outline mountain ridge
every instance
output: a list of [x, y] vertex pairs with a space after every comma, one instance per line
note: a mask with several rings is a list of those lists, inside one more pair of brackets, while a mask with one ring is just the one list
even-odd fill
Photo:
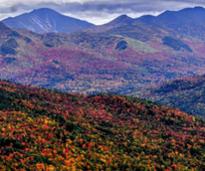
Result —
[[18, 16], [10, 18], [4, 19], [2, 22], [8, 26], [14, 29], [27, 29], [38, 33], [59, 32], [63, 32], [68, 33], [75, 32], [93, 27], [94, 25], [88, 22], [70, 17], [61, 14], [56, 11], [49, 8], [39, 8], [41, 9], [36, 9], [30, 12], [22, 14]]
[[136, 21], [144, 23], [149, 25], [153, 25], [162, 28], [168, 29], [172, 31], [173, 33], [182, 35], [183, 36], [193, 36], [197, 38], [200, 38], [205, 35], [205, 30], [204, 32], [205, 25], [203, 24], [203, 20], [205, 16], [205, 8], [201, 7], [195, 7], [191, 8], [185, 8], [178, 11], [166, 11], [157, 16], [143, 16], [139, 18], [136, 19]]
[[205, 98], [204, 100], [205, 92], [205, 75], [200, 75], [202, 76], [195, 76], [183, 78], [172, 81], [163, 84], [158, 88], [153, 89], [149, 95], [147, 97], [151, 96], [150, 100], [151, 99], [161, 104], [166, 105], [177, 108], [191, 114], [195, 113], [203, 118], [205, 118], [204, 109], [205, 111]]

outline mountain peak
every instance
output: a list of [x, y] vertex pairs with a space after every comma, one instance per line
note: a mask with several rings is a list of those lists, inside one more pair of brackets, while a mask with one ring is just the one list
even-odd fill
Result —
[[202, 36], [200, 35], [205, 35], [204, 27], [204, 21], [203, 23], [205, 16], [205, 8], [201, 7], [194, 7], [192, 8], [187, 8], [177, 11], [166, 11], [159, 15], [155, 17], [156, 16], [144, 16], [137, 19], [137, 21], [139, 21], [145, 24], [146, 24], [161, 28], [166, 29], [172, 30], [178, 34], [187, 35], [199, 38], [201, 39]]
[[54, 9], [48, 8], [39, 8], [37, 9], [32, 10], [34, 11], [56, 11]]
[[181, 10], [177, 11], [172, 11], [168, 10], [159, 15], [160, 16], [173, 14], [184, 13], [189, 13], [189, 12], [193, 14], [196, 12], [205, 12], [205, 8], [198, 6], [191, 8], [185, 8]]
[[124, 14], [125, 15], [122, 15], [113, 20], [114, 21], [120, 22], [133, 21], [134, 19], [130, 17], [129, 16]]
[[90, 23], [82, 20], [81, 20], [66, 16], [52, 9], [48, 8], [39, 8], [41, 9], [36, 9], [29, 13], [25, 13], [16, 17], [10, 18], [3, 20], [3, 23], [9, 27], [15, 29], [25, 29], [38, 33], [58, 32], [69, 33], [75, 32], [90, 28], [94, 25]]
[[125, 25], [123, 24], [129, 24], [133, 22], [135, 20], [133, 18], [129, 17], [130, 16], [123, 14], [125, 15], [122, 15], [116, 18], [109, 23], [107, 24], [112, 25], [123, 25], [121, 24]]
[[121, 15], [118, 17], [116, 18], [123, 19], [130, 19], [132, 17], [127, 16], [129, 15], [124, 14], [122, 15]]
[[30, 13], [53, 13], [61, 15], [60, 14], [60, 13], [53, 9], [49, 8], [38, 8], [40, 9], [35, 9]]

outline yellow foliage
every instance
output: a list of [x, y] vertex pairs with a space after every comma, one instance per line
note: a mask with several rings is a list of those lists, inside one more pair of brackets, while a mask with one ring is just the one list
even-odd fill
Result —
[[55, 171], [56, 169], [53, 165], [49, 165], [46, 169], [46, 171]]

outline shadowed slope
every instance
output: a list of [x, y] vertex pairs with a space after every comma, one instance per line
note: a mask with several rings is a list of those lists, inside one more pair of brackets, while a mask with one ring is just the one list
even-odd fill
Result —
[[163, 85], [155, 90], [152, 91], [151, 95], [153, 100], [154, 100], [162, 104], [168, 105], [174, 107], [180, 108], [182, 110], [192, 114], [197, 114], [205, 118], [205, 90], [205, 76], [196, 76], [194, 77], [186, 78], [177, 80]]

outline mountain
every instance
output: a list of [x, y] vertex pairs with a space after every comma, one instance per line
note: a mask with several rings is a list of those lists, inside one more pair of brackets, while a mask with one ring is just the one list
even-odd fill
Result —
[[126, 15], [122, 15], [116, 18], [110, 22], [106, 24], [104, 24], [104, 26], [108, 26], [108, 25], [116, 27], [117, 26], [130, 24], [134, 22], [136, 20]]
[[[6, 58], [16, 58], [15, 62], [8, 63], [2, 62], [0, 70], [1, 73], [0, 78], [28, 85], [35, 85], [47, 88], [57, 89], [66, 92], [91, 93], [107, 92], [121, 94], [126, 94], [139, 95], [143, 89], [147, 89], [153, 84], [162, 82], [166, 79], [174, 79], [181, 76], [189, 76], [194, 73], [199, 74], [204, 70], [204, 60], [203, 51], [205, 44], [197, 40], [193, 41], [178, 37], [165, 30], [143, 24], [139, 24], [126, 22], [130, 20], [127, 16], [122, 16], [115, 21], [123, 21], [112, 27], [102, 28], [69, 34], [51, 33], [40, 35], [23, 30], [17, 32], [27, 37], [33, 42], [19, 47], [17, 53], [12, 56], [8, 54], [3, 56], [0, 61]], [[200, 44], [201, 51], [198, 50]], [[23, 43], [18, 41], [20, 45]]]
[[[102, 26], [98, 26], [91, 29], [81, 31], [69, 34], [63, 33], [51, 33], [39, 34], [24, 30], [19, 30], [15, 31], [23, 38], [15, 38], [16, 42], [12, 41], [6, 42], [2, 35], [0, 46], [8, 46], [12, 49], [10, 53], [2, 54], [0, 61], [1, 66], [0, 71], [0, 78], [27, 85], [33, 85], [52, 89], [56, 89], [64, 92], [90, 94], [105, 93], [109, 93], [127, 95], [132, 95], [142, 97], [154, 86], [159, 86], [165, 81], [172, 81], [184, 77], [189, 77], [195, 75], [201, 75], [205, 73], [205, 59], [204, 55], [205, 43], [202, 36], [198, 38], [194, 36], [183, 35], [179, 32], [174, 32], [170, 29], [152, 24], [148, 24], [144, 22], [140, 22], [125, 15], [123, 15], [109, 23]], [[194, 11], [199, 9], [192, 8]]]
[[205, 13], [205, 9], [201, 7], [197, 7], [193, 8], [189, 8], [183, 9], [179, 11], [166, 11], [160, 15], [155, 17], [156, 16], [144, 16], [136, 20], [145, 23], [149, 25], [151, 24], [152, 25], [163, 28], [168, 29], [174, 32], [175, 33], [187, 36], [190, 36], [204, 39], [205, 33], [205, 25], [203, 21], [204, 21]]
[[203, 75], [204, 76], [187, 77], [189, 78], [180, 79], [163, 84], [162, 86], [153, 90], [151, 94], [149, 94], [149, 98], [151, 95], [151, 99], [160, 103], [161, 104], [168, 105], [174, 107], [176, 107], [182, 110], [191, 114], [196, 114], [200, 116], [205, 118], [205, 112], [204, 114], [205, 108], [205, 76]]
[[40, 8], [42, 9], [33, 10], [32, 12], [23, 14], [19, 16], [11, 18], [11, 17], [4, 20], [2, 22], [9, 27], [15, 29], [25, 29], [30, 30], [37, 33], [59, 32], [68, 33], [76, 32], [81, 30], [86, 29], [93, 27], [93, 24], [77, 19], [66, 16], [63, 15], [51, 9], [45, 8]]
[[12, 84], [4, 81], [0, 81], [0, 95], [1, 99], [0, 104], [0, 166], [1, 170], [42, 170], [66, 170], [71, 167], [74, 170], [183, 170], [204, 170], [205, 122], [196, 117], [191, 116], [178, 110], [159, 106], [155, 104], [135, 98], [120, 96], [110, 96], [106, 95], [90, 96], [69, 95], [43, 89]]

